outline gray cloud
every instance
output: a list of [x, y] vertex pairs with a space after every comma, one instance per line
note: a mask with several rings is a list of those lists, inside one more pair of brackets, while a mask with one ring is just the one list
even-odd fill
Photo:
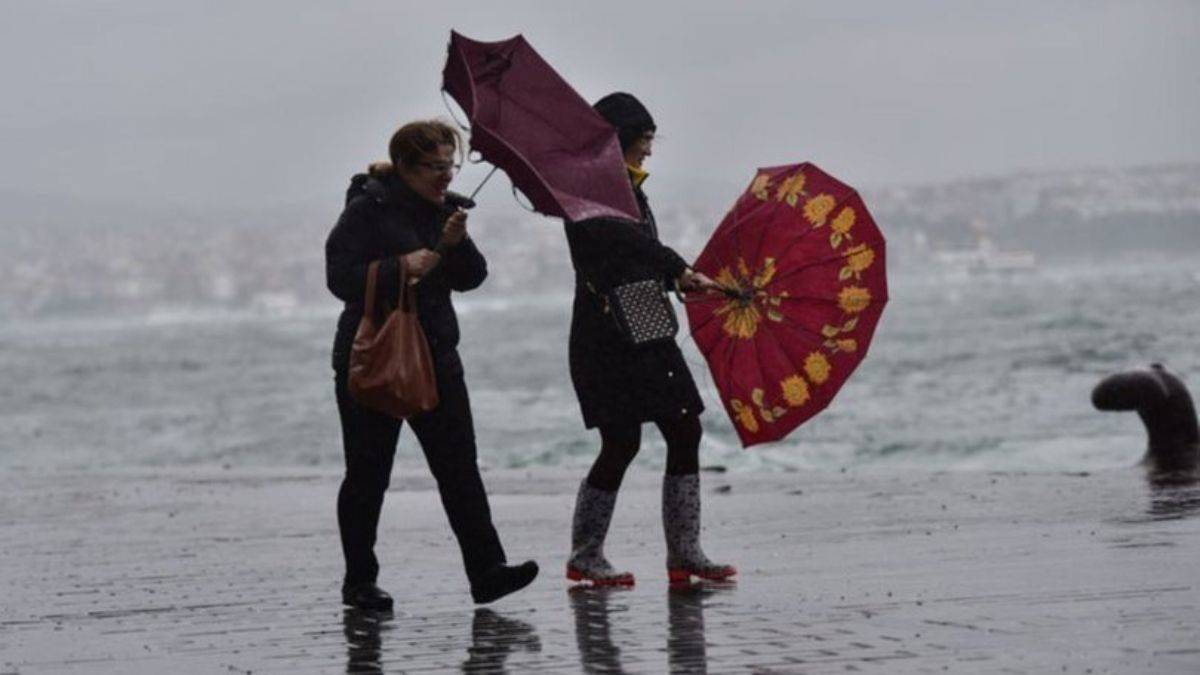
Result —
[[662, 140], [650, 165], [657, 179], [684, 195], [689, 185], [741, 185], [755, 166], [813, 159], [851, 183], [874, 184], [932, 180], [1027, 169], [1200, 160], [1200, 4], [1180, 2], [902, 3], [730, 3], [670, 2], [539, 3], [263, 2], [164, 3], [133, 0], [126, 2], [7, 2], [0, 34], [0, 69], [7, 92], [0, 116], [0, 188], [9, 191], [182, 204], [262, 205], [327, 199], [334, 206], [347, 174], [382, 154], [387, 135], [399, 121], [444, 113], [438, 87], [450, 28], [480, 39], [498, 39], [520, 32], [590, 101], [613, 89], [631, 90], [648, 102], [658, 118]]

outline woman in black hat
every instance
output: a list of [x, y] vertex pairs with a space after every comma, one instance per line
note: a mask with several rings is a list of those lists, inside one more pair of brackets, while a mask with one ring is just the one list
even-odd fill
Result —
[[572, 526], [572, 552], [567, 565], [567, 578], [602, 585], [633, 585], [633, 574], [616, 570], [604, 557], [603, 545], [624, 473], [640, 448], [642, 424], [653, 421], [668, 444], [662, 496], [662, 514], [667, 547], [667, 569], [672, 583], [692, 578], [725, 579], [737, 573], [734, 567], [709, 561], [700, 547], [699, 447], [702, 431], [699, 418], [704, 406], [678, 345], [672, 339], [634, 346], [621, 332], [610, 311], [605, 294], [619, 285], [646, 280], [659, 280], [686, 290], [714, 290], [717, 284], [703, 274], [693, 271], [677, 253], [659, 242], [655, 220], [642, 187], [648, 175], [642, 165], [651, 154], [656, 126], [648, 110], [633, 95], [617, 92], [604, 97], [593, 106], [616, 129], [642, 218], [640, 222], [600, 219], [566, 223], [565, 228], [577, 279], [569, 346], [570, 371], [586, 427], [600, 430], [601, 451], [579, 489]]

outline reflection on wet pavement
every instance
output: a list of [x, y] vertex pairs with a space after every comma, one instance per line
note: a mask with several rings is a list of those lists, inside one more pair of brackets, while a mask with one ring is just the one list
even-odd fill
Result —
[[[802, 495], [796, 495], [792, 476], [747, 478], [715, 508], [713, 547], [735, 552], [743, 574], [734, 593], [712, 585], [668, 590], [659, 546], [646, 542], [658, 522], [659, 485], [651, 480], [625, 494], [628, 518], [615, 543], [642, 583], [632, 590], [575, 589], [564, 601], [562, 579], [548, 575], [518, 595], [476, 612], [459, 571], [446, 566], [458, 554], [433, 491], [401, 490], [389, 495], [393, 529], [379, 543], [399, 611], [382, 615], [342, 608], [337, 588], [343, 565], [327, 500], [313, 499], [314, 485], [249, 475], [197, 483], [197, 475], [0, 476], [0, 673], [309, 672], [616, 672], [890, 673], [895, 672], [1200, 672], [1195, 564], [1200, 538], [1200, 484], [1186, 481], [1154, 481], [1132, 469], [1084, 475], [1010, 474], [827, 475], [806, 477]], [[517, 548], [553, 557], [574, 494], [521, 494], [514, 486], [497, 501]], [[499, 476], [525, 487], [527, 475]], [[326, 495], [332, 500], [337, 482], [331, 475]]]
[[611, 634], [610, 613], [620, 613], [628, 611], [628, 605], [622, 604], [610, 605], [610, 599], [632, 592], [631, 588], [619, 587], [572, 586], [568, 591], [572, 611], [574, 615], [576, 638], [583, 671], [587, 673], [624, 673], [620, 660], [620, 650], [613, 642]]
[[[615, 644], [612, 634], [610, 615], [629, 612], [629, 604], [622, 599], [631, 598], [632, 588], [576, 586], [568, 589], [571, 608], [574, 614], [577, 644], [583, 671], [589, 673], [626, 673], [620, 647]], [[715, 595], [737, 588], [735, 583], [701, 583], [670, 587], [667, 593], [667, 622], [666, 648], [670, 673], [706, 673], [708, 664], [704, 618], [704, 608]]]
[[475, 610], [471, 631], [472, 643], [468, 650], [468, 659], [462, 665], [463, 672], [476, 673], [506, 673], [505, 661], [517, 646], [528, 652], [541, 652], [541, 642], [532, 625], [521, 621], [504, 617], [489, 609], [480, 608]]
[[671, 672], [706, 673], [707, 669], [704, 617], [705, 600], [724, 589], [732, 588], [733, 584], [712, 585], [696, 584], [692, 585], [672, 586], [668, 591], [668, 615], [669, 629], [667, 643], [668, 661]]
[[[518, 648], [531, 653], [541, 652], [541, 643], [533, 626], [525, 622], [504, 617], [489, 609], [479, 607], [474, 613], [471, 625], [471, 643], [466, 649], [467, 657], [460, 667], [464, 673], [507, 673], [506, 661], [510, 654]], [[343, 612], [343, 626], [347, 653], [346, 672], [355, 674], [388, 672], [384, 665], [384, 658], [388, 653], [394, 658], [411, 645], [405, 641], [388, 645], [384, 645], [384, 634], [396, 628], [395, 617], [392, 612], [382, 612], [350, 608]]]
[[343, 627], [347, 648], [346, 673], [382, 673], [381, 661], [382, 657], [382, 633], [391, 628], [390, 621], [393, 617], [392, 612], [381, 612], [349, 608], [343, 612]]

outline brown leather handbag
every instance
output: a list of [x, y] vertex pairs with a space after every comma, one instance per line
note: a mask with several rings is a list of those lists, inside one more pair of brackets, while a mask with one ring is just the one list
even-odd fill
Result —
[[400, 304], [380, 317], [376, 315], [376, 296], [379, 261], [371, 262], [368, 267], [363, 316], [358, 327], [350, 354], [348, 384], [349, 392], [362, 405], [399, 419], [403, 419], [434, 409], [439, 403], [433, 362], [426, 337], [418, 319], [416, 304], [416, 290], [408, 282], [407, 267], [402, 257], [399, 262], [400, 274]]

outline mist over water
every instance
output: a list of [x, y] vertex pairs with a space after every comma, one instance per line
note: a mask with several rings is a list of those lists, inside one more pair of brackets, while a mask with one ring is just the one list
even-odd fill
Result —
[[[652, 109], [658, 128], [648, 190], [666, 242], [691, 260], [759, 166], [811, 161], [860, 191], [887, 239], [891, 300], [868, 357], [831, 407], [778, 445], [741, 451], [699, 354], [681, 337], [707, 401], [703, 462], [741, 469], [891, 465], [1078, 470], [1135, 463], [1145, 440], [1136, 417], [1091, 411], [1087, 392], [1103, 374], [1160, 360], [1198, 387], [1195, 257], [1200, 253], [1200, 95], [1193, 66], [1200, 58], [1200, 7], [1195, 3], [1053, 2], [998, 6], [935, 2], [593, 3], [558, 10], [527, 0], [491, 4], [451, 0], [420, 7], [380, 0], [341, 4], [278, 0], [185, 7], [141, 0], [98, 3], [8, 1], [0, 33], [0, 66], [9, 95], [0, 118], [0, 467], [89, 467], [180, 464], [341, 465], [341, 449], [328, 354], [338, 307], [325, 289], [322, 244], [339, 211], [348, 175], [385, 156], [387, 138], [403, 121], [445, 114], [439, 87], [450, 29], [486, 41], [523, 34], [588, 102], [614, 90], [632, 91]], [[470, 225], [493, 270], [485, 288], [458, 298], [482, 461], [491, 466], [585, 465], [598, 443], [581, 425], [565, 362], [571, 273], [561, 226], [515, 207], [502, 171], [482, 193]], [[972, 275], [938, 261], [988, 252], [1034, 253], [1037, 266], [1016, 273]], [[454, 188], [470, 193], [491, 167], [468, 162]], [[663, 443], [648, 427], [640, 463], [661, 465]], [[401, 461], [421, 463], [410, 436], [403, 436]]]
[[[1200, 378], [1199, 271], [1187, 257], [1156, 257], [1139, 261], [1052, 263], [1021, 272], [968, 274], [957, 269], [898, 264], [890, 277], [891, 300], [866, 359], [830, 407], [779, 444], [741, 450], [701, 357], [685, 334], [680, 339], [707, 404], [701, 463], [739, 470], [897, 466], [956, 469], [1075, 471], [1134, 465], [1145, 448], [1144, 431], [1135, 415], [1098, 413], [1090, 406], [1090, 390], [1104, 374], [1161, 361], [1196, 389]], [[185, 307], [111, 315], [52, 314], [6, 321], [0, 330], [0, 467], [90, 468], [192, 464], [341, 466], [342, 459], [329, 350], [338, 307], [327, 303], [200, 309]], [[598, 436], [582, 427], [566, 366], [570, 295], [562, 289], [522, 294], [500, 286], [457, 297], [465, 360], [483, 466], [586, 466], [595, 457]], [[639, 464], [661, 467], [664, 446], [652, 426], [647, 426]], [[411, 434], [403, 433], [398, 462], [423, 463]]]

